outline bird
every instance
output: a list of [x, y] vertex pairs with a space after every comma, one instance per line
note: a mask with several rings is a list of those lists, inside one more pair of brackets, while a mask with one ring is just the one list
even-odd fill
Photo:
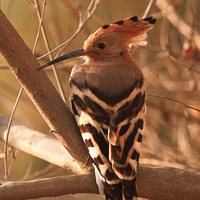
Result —
[[156, 19], [152, 17], [147, 17], [139, 20], [137, 16], [133, 16], [116, 22], [111, 24], [105, 24], [90, 35], [84, 43], [83, 47], [53, 60], [38, 69], [44, 68], [52, 64], [71, 58], [78, 57], [82, 57], [85, 61], [81, 64], [76, 64], [72, 69], [70, 77], [70, 95], [71, 107], [85, 144], [93, 161], [95, 173], [96, 182], [99, 188], [99, 193], [104, 196], [106, 200], [128, 200], [137, 199], [137, 191], [136, 178], [141, 148], [142, 139], [144, 128], [145, 104], [145, 94], [144, 77], [142, 72], [132, 57], [130, 51], [131, 46], [146, 46], [147, 33], [156, 24]]

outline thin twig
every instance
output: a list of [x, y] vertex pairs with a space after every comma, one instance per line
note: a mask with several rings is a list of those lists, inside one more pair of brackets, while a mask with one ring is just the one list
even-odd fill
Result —
[[10, 174], [16, 161], [16, 156], [17, 156], [19, 152], [18, 148], [15, 153], [13, 148], [13, 155], [14, 153], [13, 158], [9, 166], [8, 170], [8, 174]]
[[[73, 10], [73, 12], [79, 13], [84, 10], [84, 6], [83, 6], [78, 2], [76, 2], [72, 0], [63, 0], [63, 3], [66, 4], [69, 9]], [[104, 23], [104, 20], [103, 20], [98, 16], [94, 13], [92, 16], [93, 19], [96, 23], [97, 24], [99, 25]], [[88, 30], [87, 31], [88, 33]]]
[[197, 111], [200, 112], [200, 109], [195, 108], [184, 103], [178, 100], [172, 98], [159, 95], [151, 94], [148, 93], [145, 95], [149, 96], [161, 98], [176, 102], [186, 107]]
[[149, 14], [156, 1], [157, 0], [150, 0], [150, 1], [145, 12], [143, 16], [143, 18], [146, 18]]
[[8, 169], [7, 156], [7, 152], [8, 142], [9, 134], [13, 118], [13, 117], [15, 113], [15, 111], [19, 102], [19, 100], [22, 94], [23, 90], [23, 88], [21, 87], [19, 92], [14, 106], [10, 117], [7, 130], [5, 143], [4, 150], [5, 157], [4, 160], [5, 176], [5, 179], [8, 180]]
[[[53, 170], [53, 169], [57, 167], [56, 165], [50, 164], [46, 167], [43, 169], [37, 171], [32, 174], [30, 174], [31, 170], [31, 169], [33, 166], [33, 160], [31, 160], [31, 163], [29, 165], [26, 173], [22, 179], [20, 179], [21, 181], [24, 180], [22, 181], [29, 180], [38, 179], [40, 177], [44, 177], [44, 175], [48, 173]], [[62, 167], [61, 169], [63, 170]]]
[[[187, 69], [185, 70], [192, 71], [198, 73], [200, 73], [200, 70], [197, 69], [193, 67], [193, 64], [195, 64], [195, 59], [193, 63], [189, 65], [187, 62], [184, 61], [186, 60], [180, 59], [179, 60], [173, 56], [174, 53], [160, 49], [160, 53], [156, 54], [159, 55], [156, 57], [161, 58], [167, 57], [169, 58], [173, 61], [179, 65], [183, 66], [183, 67]], [[151, 46], [149, 45], [148, 44], [149, 49], [153, 51], [157, 52], [159, 51], [159, 47], [157, 50], [156, 47], [157, 49], [156, 45], [155, 48], [152, 44]]]
[[[100, 0], [92, 0], [85, 13], [84, 17], [81, 19], [80, 17], [79, 26], [78, 28], [72, 37], [68, 41], [60, 50], [55, 57], [56, 58], [60, 56], [60, 55], [63, 51], [73, 40], [83, 28], [83, 27], [85, 24], [92, 16], [96, 10], [97, 7], [100, 2]], [[94, 5], [92, 10], [92, 6], [94, 3]]]
[[[5, 158], [5, 153], [3, 152], [2, 154], [0, 151], [0, 159]], [[11, 147], [10, 146], [7, 152], [7, 154], [8, 154], [14, 149]]]
[[[43, 5], [41, 16], [39, 19], [39, 25], [36, 37], [33, 48], [32, 52], [34, 53], [36, 48], [36, 44], [37, 45], [40, 34], [40, 32], [41, 28], [44, 15], [44, 13], [46, 5], [46, 0], [44, 0]], [[35, 2], [36, 6], [36, 9], [39, 9], [37, 5], [37, 1]]]
[[0, 69], [8, 69], [10, 68], [6, 65], [0, 65]]
[[22, 179], [20, 180], [28, 180], [28, 178], [30, 175], [33, 168], [34, 161], [33, 158], [32, 158], [29, 163], [26, 171]]
[[[52, 65], [53, 70], [59, 90], [62, 98], [65, 103], [67, 102], [67, 98], [64, 92], [63, 86], [62, 86], [60, 77], [55, 67], [55, 65]], [[46, 5], [46, 0], [43, 1], [43, 6], [42, 13], [40, 13], [39, 3], [38, 0], [35, 0], [36, 5], [37, 15], [40, 22], [43, 17], [44, 13], [44, 12]], [[41, 29], [45, 45], [48, 52], [50, 52], [50, 46], [49, 42], [47, 38], [46, 31], [44, 27], [42, 21], [41, 24]], [[49, 55], [48, 53], [50, 60], [53, 60], [53, 57], [51, 53]]]
[[41, 55], [38, 59], [37, 57], [38, 60], [46, 56], [60, 48], [62, 47], [64, 48], [60, 50], [56, 56], [58, 57], [65, 47], [70, 44], [75, 37], [79, 34], [85, 24], [92, 16], [96, 10], [100, 2], [100, 0], [95, 0], [95, 3], [94, 0], [92, 0], [89, 6], [90, 7], [92, 6], [90, 6], [94, 1], [94, 6], [92, 10], [91, 11], [87, 9], [87, 10], [83, 18], [81, 19], [80, 20], [79, 25], [75, 33], [66, 41], [52, 50], [42, 56]]

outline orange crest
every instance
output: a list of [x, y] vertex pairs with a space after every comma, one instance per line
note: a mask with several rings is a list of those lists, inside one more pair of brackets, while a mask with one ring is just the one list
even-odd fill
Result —
[[86, 41], [84, 45], [85, 47], [89, 43], [93, 42], [94, 41], [98, 38], [105, 36], [103, 35], [115, 34], [115, 35], [120, 37], [123, 41], [125, 43], [129, 45], [138, 45], [143, 46], [147, 44], [146, 40], [145, 42], [146, 36], [146, 32], [150, 30], [154, 25], [156, 23], [156, 19], [152, 17], [150, 17], [138, 20], [138, 19], [137, 15], [133, 17], [127, 18], [123, 20], [115, 22], [116, 23], [111, 24], [107, 24], [103, 26], [97, 30], [92, 34], [89, 37]]

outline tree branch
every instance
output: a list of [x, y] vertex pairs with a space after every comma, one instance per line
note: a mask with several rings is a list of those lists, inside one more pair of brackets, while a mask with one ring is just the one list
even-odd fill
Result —
[[22, 86], [46, 122], [50, 128], [50, 129], [55, 131], [54, 134], [61, 142], [67, 149], [72, 156], [81, 167], [84, 172], [88, 172], [91, 168], [91, 162], [85, 163], [88, 159], [88, 153], [81, 138], [80, 133], [76, 124], [74, 117], [67, 107], [46, 75], [43, 71], [37, 71], [37, 69], [40, 65], [32, 54], [30, 50], [6, 17], [0, 9], [0, 51], [9, 64], [10, 69]]
[[15, 200], [24, 199], [29, 199], [45, 197], [57, 196], [69, 194], [86, 193], [98, 193], [98, 188], [95, 182], [94, 175], [95, 174], [91, 174], [89, 175], [76, 175], [61, 177], [42, 179], [29, 181], [9, 182], [1, 186], [0, 187], [0, 200], [4, 200], [17, 199]]
[[[15, 122], [13, 122], [11, 127], [10, 132], [8, 143], [9, 145], [14, 147], [29, 154], [61, 167], [68, 169], [75, 173], [82, 173], [83, 171], [73, 158], [68, 152], [61, 144], [58, 140], [50, 136], [31, 129], [27, 127], [21, 125]], [[9, 120], [7, 117], [0, 115], [0, 139], [5, 141], [7, 129], [7, 125]]]
[[[199, 200], [200, 192], [200, 173], [183, 170], [167, 167], [149, 168], [151, 167], [139, 167], [137, 179], [138, 195], [140, 197], [146, 198], [154, 200], [186, 200], [190, 199], [195, 200]], [[87, 193], [98, 193], [98, 188], [95, 182], [94, 174], [87, 175], [78, 175], [52, 178], [29, 181], [20, 182], [9, 182], [1, 186], [0, 187], [0, 199], [6, 200], [11, 199], [27, 199], [44, 197], [66, 195], [66, 194]]]

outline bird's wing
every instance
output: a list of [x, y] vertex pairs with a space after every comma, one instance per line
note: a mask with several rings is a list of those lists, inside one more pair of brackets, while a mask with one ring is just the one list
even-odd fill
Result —
[[81, 133], [83, 139], [85, 144], [89, 151], [89, 153], [94, 163], [97, 184], [99, 185], [100, 194], [107, 196], [107, 199], [113, 198], [114, 199], [120, 199], [122, 195], [121, 190], [122, 185], [120, 179], [116, 175], [112, 169], [111, 163], [108, 158], [109, 156], [109, 144], [107, 138], [108, 131], [108, 127], [110, 122], [110, 113], [105, 110], [96, 102], [97, 98], [91, 99], [95, 96], [87, 93], [90, 92], [85, 89], [80, 89], [75, 85], [71, 83], [71, 92], [72, 90], [71, 99], [71, 106]]
[[117, 110], [111, 120], [108, 133], [109, 149], [109, 160], [112, 164], [112, 168], [118, 177], [125, 180], [131, 180], [135, 177], [137, 168], [137, 163], [139, 158], [141, 146], [142, 136], [143, 130], [145, 106], [144, 103], [145, 97], [145, 93], [143, 87], [141, 88], [135, 88], [127, 99]]

